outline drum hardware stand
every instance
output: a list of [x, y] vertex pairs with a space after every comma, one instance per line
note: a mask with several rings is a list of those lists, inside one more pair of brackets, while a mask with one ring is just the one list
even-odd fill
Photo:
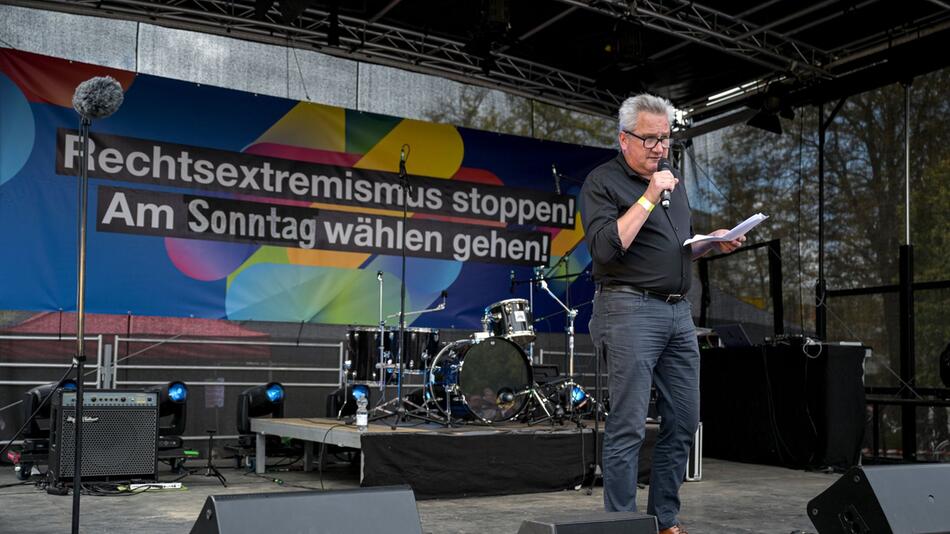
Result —
[[[534, 284], [543, 278], [543, 271], [546, 267], [542, 265], [532, 268], [532, 277], [527, 279], [516, 279], [514, 271], [510, 271], [511, 280], [510, 281], [510, 292], [513, 296], [517, 285], [527, 283], [529, 291], [529, 307], [533, 315], [534, 309]], [[535, 341], [531, 341], [528, 345], [527, 353], [529, 360], [532, 365], [539, 363], [535, 361], [534, 352]], [[482, 319], [483, 331], [489, 332], [489, 320], [486, 314]], [[540, 321], [535, 320], [532, 326]]]
[[547, 396], [543, 396], [538, 393], [537, 383], [525, 392], [531, 394], [531, 396], [544, 412], [545, 416], [541, 418], [533, 420], [529, 419], [526, 424], [530, 426], [548, 421], [559, 425], [563, 424], [563, 418], [565, 414], [563, 407], [559, 404], [554, 404]]
[[[546, 280], [542, 277], [538, 285], [545, 291], [562, 307], [567, 315], [567, 328], [566, 328], [568, 343], [568, 379], [564, 384], [568, 389], [567, 410], [572, 420], [575, 420], [574, 406], [572, 401], [573, 387], [575, 386], [574, 377], [575, 336], [574, 323], [577, 313], [577, 309], [569, 307], [557, 297], [549, 287]], [[580, 424], [579, 419], [576, 423]]]
[[379, 338], [379, 358], [378, 360], [380, 377], [379, 375], [380, 402], [385, 402], [385, 381], [384, 366], [386, 363], [386, 358], [384, 338], [385, 334], [385, 320], [383, 316], [383, 288], [384, 284], [382, 271], [378, 271], [377, 274], [379, 297], [378, 324]]
[[[420, 315], [426, 313], [437, 312], [445, 310], [447, 306], [447, 290], [443, 290], [441, 293], [442, 302], [434, 307], [430, 308], [402, 313], [403, 317], [407, 316]], [[404, 359], [401, 355], [404, 348], [404, 334], [401, 333], [399, 365], [393, 370], [399, 374], [400, 381], [404, 371]], [[407, 399], [403, 399], [404, 402], [412, 407], [413, 411], [422, 410], [426, 410], [426, 416], [429, 417], [429, 410], [424, 398], [425, 392], [423, 392], [423, 399], [424, 401], [422, 406], [416, 405]], [[420, 370], [428, 375], [428, 361], [422, 363]], [[387, 315], [382, 322], [384, 324], [386, 320], [398, 317], [400, 313]], [[383, 404], [388, 404], [403, 397], [397, 394], [397, 398], [391, 400]], [[441, 421], [426, 419], [432, 422], [437, 422], [441, 423]], [[423, 390], [425, 390], [425, 385], [423, 382]], [[377, 406], [379, 409], [382, 405]], [[388, 415], [392, 415], [391, 411]], [[385, 367], [380, 368], [385, 370]]]

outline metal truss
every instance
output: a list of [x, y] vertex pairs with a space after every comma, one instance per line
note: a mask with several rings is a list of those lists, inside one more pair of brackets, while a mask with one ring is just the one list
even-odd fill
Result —
[[595, 79], [496, 51], [475, 53], [462, 42], [380, 23], [378, 15], [366, 20], [309, 8], [290, 24], [284, 22], [279, 11], [272, 6], [262, 19], [255, 18], [255, 1], [250, 0], [2, 0], [8, 3], [29, 7], [87, 15], [125, 19], [305, 49], [354, 60], [387, 65], [496, 89], [566, 108], [611, 118], [624, 96], [599, 88]]
[[725, 13], [688, 0], [558, 0], [563, 3], [579, 7], [618, 19], [628, 20], [632, 23], [731, 55], [780, 73], [793, 73], [800, 77], [832, 78], [832, 75], [822, 66], [833, 59], [829, 53], [771, 29], [775, 27], [837, 2], [839, 0], [828, 0], [806, 7], [795, 13], [761, 26], [752, 23], [738, 16]]

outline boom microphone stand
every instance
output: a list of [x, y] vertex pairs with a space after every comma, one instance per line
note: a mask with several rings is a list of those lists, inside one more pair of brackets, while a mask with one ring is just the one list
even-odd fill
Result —
[[86, 227], [88, 195], [89, 138], [92, 119], [106, 118], [116, 112], [121, 105], [124, 97], [121, 85], [112, 77], [94, 77], [78, 85], [74, 93], [72, 102], [74, 107], [81, 117], [80, 128], [80, 162], [78, 190], [79, 196], [77, 221], [78, 227], [77, 276], [77, 348], [74, 360], [76, 367], [76, 403], [74, 413], [74, 430], [73, 491], [71, 533], [79, 534], [82, 457], [82, 442], [84, 365], [86, 360], [84, 342], [85, 318], [86, 244]]
[[[397, 395], [395, 399], [394, 419], [390, 426], [392, 430], [395, 430], [399, 422], [408, 416], [431, 422], [439, 423], [440, 421], [420, 415], [407, 412], [405, 405], [407, 401], [402, 396], [402, 383], [404, 372], [403, 366], [405, 351], [406, 313], [405, 309], [406, 291], [406, 250], [405, 245], [408, 215], [408, 198], [412, 190], [406, 168], [406, 162], [409, 156], [410, 148], [408, 144], [404, 144], [400, 150], [399, 177], [402, 194], [402, 222], [400, 247], [401, 251], [401, 277], [399, 321], [399, 340], [397, 361], [395, 369], [397, 373]], [[427, 311], [439, 311], [445, 308], [444, 299], [442, 304], [433, 309], [415, 313], [423, 313]], [[447, 294], [443, 292], [443, 300]]]
[[403, 362], [405, 346], [405, 310], [406, 288], [406, 252], [405, 248], [406, 228], [408, 217], [408, 198], [411, 193], [411, 186], [406, 169], [406, 163], [410, 149], [409, 144], [404, 144], [400, 149], [399, 174], [398, 174], [402, 193], [401, 197], [402, 203], [402, 221], [400, 245], [401, 253], [401, 281], [400, 296], [398, 353], [397, 360], [397, 401], [394, 419], [390, 427], [394, 430], [406, 412], [403, 402], [402, 393]]

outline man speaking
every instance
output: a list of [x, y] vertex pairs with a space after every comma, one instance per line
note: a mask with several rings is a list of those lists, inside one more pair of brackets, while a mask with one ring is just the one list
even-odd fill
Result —
[[[606, 424], [603, 448], [604, 498], [606, 511], [636, 511], [638, 456], [644, 437], [651, 387], [654, 383], [658, 392], [657, 409], [662, 423], [653, 456], [647, 512], [656, 516], [662, 534], [686, 534], [677, 517], [680, 508], [679, 489], [684, 479], [688, 455], [699, 420], [699, 350], [689, 302], [685, 297], [691, 283], [691, 261], [710, 251], [711, 243], [682, 244], [693, 235], [688, 197], [666, 159], [669, 151], [673, 108], [668, 100], [644, 93], [624, 100], [619, 112], [619, 155], [590, 172], [582, 188], [579, 204], [592, 261], [596, 289], [590, 331], [597, 355], [607, 358], [611, 407]], [[716, 244], [723, 253], [735, 250], [745, 238]], [[720, 228], [711, 234], [719, 237], [728, 231]]]

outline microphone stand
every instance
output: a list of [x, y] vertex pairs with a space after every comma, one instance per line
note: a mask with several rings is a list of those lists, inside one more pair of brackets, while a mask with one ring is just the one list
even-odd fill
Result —
[[[401, 256], [401, 282], [400, 295], [398, 352], [396, 369], [397, 373], [397, 401], [394, 418], [391, 429], [395, 430], [399, 422], [404, 416], [406, 411], [403, 405], [402, 391], [403, 361], [405, 345], [405, 309], [406, 287], [406, 252], [405, 248], [406, 228], [408, 217], [408, 198], [411, 193], [411, 186], [406, 168], [407, 151], [408, 145], [402, 145], [401, 150], [398, 175], [402, 193], [401, 197], [402, 203], [402, 222], [400, 242]], [[381, 368], [381, 378], [385, 374]]]
[[82, 116], [80, 126], [81, 143], [79, 185], [77, 283], [77, 348], [74, 363], [76, 367], [76, 403], [74, 413], [74, 440], [72, 520], [72, 534], [79, 534], [80, 514], [82, 443], [84, 365], [86, 360], [84, 344], [85, 317], [86, 243], [86, 226], [88, 195], [88, 178], [89, 138], [91, 121], [88, 117]]
[[[409, 153], [409, 145], [402, 145], [401, 150], [399, 168], [399, 178], [402, 194], [402, 222], [400, 246], [401, 252], [401, 283], [400, 294], [398, 355], [395, 370], [397, 374], [397, 395], [393, 421], [390, 426], [392, 430], [396, 429], [400, 421], [409, 416], [430, 422], [440, 423], [440, 421], [427, 417], [407, 412], [405, 405], [406, 401], [402, 394], [402, 383], [404, 372], [403, 366], [405, 351], [406, 312], [405, 310], [406, 290], [406, 250], [405, 245], [408, 215], [408, 198], [412, 189], [406, 169], [406, 163]], [[432, 310], [426, 310], [422, 312], [414, 312], [415, 314], [444, 309], [445, 305], [444, 302]], [[381, 369], [381, 376], [385, 376], [384, 369]]]

